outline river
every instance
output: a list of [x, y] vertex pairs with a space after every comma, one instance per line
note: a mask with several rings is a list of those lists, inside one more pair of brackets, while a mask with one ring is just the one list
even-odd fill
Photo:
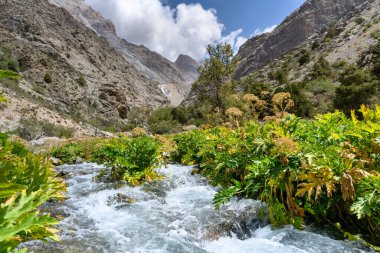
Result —
[[51, 204], [55, 215], [60, 215], [64, 217], [59, 227], [61, 231], [61, 243], [44, 244], [37, 242], [25, 244], [36, 252], [99, 253], [111, 252], [116, 253], [162, 253], [166, 252], [175, 253], [203, 253], [207, 252], [218, 253], [307, 253], [321, 253], [336, 252], [355, 253], [371, 251], [358, 243], [332, 239], [328, 231], [317, 231], [312, 227], [307, 227], [304, 231], [297, 230], [289, 226], [278, 228], [271, 228], [266, 221], [258, 218], [261, 202], [253, 200], [234, 200], [217, 211], [212, 207], [212, 199], [217, 189], [208, 184], [206, 180], [197, 175], [191, 175], [191, 167], [172, 165], [158, 169], [165, 179], [133, 188], [125, 185], [121, 186], [114, 183], [99, 182], [95, 178], [104, 167], [93, 164], [81, 164], [70, 166], [62, 166], [57, 169], [67, 174], [68, 198], [65, 202]]

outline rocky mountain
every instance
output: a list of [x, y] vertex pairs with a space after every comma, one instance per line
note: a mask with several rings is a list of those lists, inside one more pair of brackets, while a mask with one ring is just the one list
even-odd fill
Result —
[[[373, 58], [377, 51], [380, 44], [380, 0], [364, 1], [348, 12], [342, 17], [319, 32], [312, 35], [300, 44], [294, 47], [289, 47], [288, 52], [266, 63], [251, 62], [253, 63], [248, 65], [248, 61], [240, 62], [239, 74], [243, 76], [240, 80], [242, 84], [250, 84], [257, 85], [265, 83], [273, 87], [287, 87], [290, 89], [294, 88], [293, 92], [301, 94], [310, 102], [315, 112], [323, 113], [334, 110], [334, 102], [337, 95], [337, 90], [341, 85], [341, 78], [342, 74], [346, 75], [349, 68], [354, 73], [355, 66], [362, 71], [370, 72], [373, 66]], [[368, 104], [378, 104], [380, 96], [378, 95], [380, 91], [373, 91], [368, 96]], [[246, 64], [249, 70], [242, 75], [242, 64]], [[272, 53], [272, 51], [262, 51], [262, 47], [257, 47], [257, 51]], [[285, 23], [293, 22], [288, 17]], [[251, 39], [258, 41], [262, 36]], [[263, 36], [268, 37], [272, 37], [271, 33]], [[328, 70], [324, 73], [321, 69]], [[294, 13], [291, 17], [297, 17]], [[256, 56], [252, 55], [252, 60]]]
[[322, 33], [327, 32], [330, 27], [353, 11], [357, 10], [372, 3], [378, 2], [378, 0], [342, 0], [338, 1], [334, 0], [307, 0], [301, 7], [285, 19], [273, 32], [254, 37], [247, 41], [240, 49], [237, 55], [240, 59], [236, 75], [237, 79], [243, 77], [256, 70], [260, 69], [268, 63], [288, 53], [295, 48], [311, 40]]
[[0, 5], [0, 51], [9, 51], [16, 60], [20, 66], [19, 70], [22, 80], [16, 85], [8, 85], [6, 89], [19, 92], [19, 97], [27, 97], [72, 117], [94, 122], [108, 122], [126, 118], [130, 108], [134, 106], [146, 106], [155, 107], [170, 103], [163, 92], [160, 83], [145, 76], [133, 63], [129, 62], [114, 49], [110, 46], [108, 41], [77, 20], [66, 10], [50, 3], [46, 0], [42, 0], [37, 3], [32, 0], [1, 0]]
[[[126, 61], [133, 65], [139, 73], [151, 80], [158, 82], [164, 93], [173, 105], [178, 105], [190, 91], [192, 82], [193, 83], [198, 75], [195, 68], [182, 68], [159, 54], [150, 50], [144, 46], [130, 43], [125, 40], [118, 37], [116, 30], [112, 22], [106, 19], [99, 13], [86, 4], [84, 0], [50, 0], [51, 3], [64, 8], [76, 19], [94, 31], [100, 36], [104, 37], [114, 49], [124, 57]], [[185, 57], [189, 65], [197, 65], [196, 61], [188, 56], [180, 56], [179, 59]]]
[[176, 66], [180, 69], [191, 75], [195, 78], [198, 76], [198, 72], [197, 68], [199, 67], [199, 64], [193, 59], [189, 56], [185, 55], [179, 55], [176, 61], [175, 62]]

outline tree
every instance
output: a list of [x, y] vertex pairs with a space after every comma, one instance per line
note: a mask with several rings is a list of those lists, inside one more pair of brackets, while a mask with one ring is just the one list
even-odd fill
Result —
[[340, 86], [336, 88], [336, 95], [334, 101], [334, 107], [341, 110], [346, 113], [349, 114], [352, 109], [357, 109], [363, 104], [369, 104], [369, 98], [373, 95], [378, 84], [366, 71], [359, 69], [354, 65], [351, 65], [340, 75], [339, 80], [341, 84]]
[[221, 95], [221, 91], [224, 84], [228, 83], [231, 79], [232, 75], [235, 71], [237, 63], [237, 58], [233, 57], [234, 53], [231, 46], [225, 43], [224, 44], [210, 45], [207, 48], [208, 57], [202, 66], [198, 70], [200, 74], [199, 78], [195, 83], [193, 87], [194, 90], [197, 94], [199, 99], [203, 102], [207, 101], [211, 103], [214, 107], [219, 107], [224, 111], [224, 107]]

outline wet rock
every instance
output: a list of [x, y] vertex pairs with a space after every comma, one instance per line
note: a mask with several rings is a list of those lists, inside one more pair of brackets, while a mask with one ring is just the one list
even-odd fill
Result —
[[57, 176], [62, 178], [66, 178], [68, 175], [69, 174], [63, 171], [61, 171], [57, 173]]
[[57, 166], [60, 165], [60, 160], [59, 159], [54, 157], [50, 157], [50, 161], [51, 161], [53, 165]]
[[111, 197], [107, 200], [107, 205], [110, 206], [114, 204], [127, 204], [129, 205], [134, 203], [135, 201], [136, 200], [126, 195], [121, 193], [117, 193], [117, 194]]

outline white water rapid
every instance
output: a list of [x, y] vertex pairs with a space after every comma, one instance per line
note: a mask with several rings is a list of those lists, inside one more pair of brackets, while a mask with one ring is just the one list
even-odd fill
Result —
[[357, 243], [336, 240], [310, 231], [301, 231], [288, 227], [273, 229], [264, 222], [257, 218], [257, 213], [260, 205], [258, 201], [249, 200], [233, 201], [216, 212], [212, 205], [212, 199], [216, 190], [198, 175], [191, 175], [191, 167], [171, 165], [158, 171], [166, 176], [164, 180], [146, 184], [140, 187], [118, 186], [114, 184], [97, 182], [94, 178], [103, 167], [91, 163], [71, 166], [62, 166], [57, 169], [67, 173], [68, 193], [68, 199], [62, 203], [54, 204], [55, 214], [60, 214], [65, 217], [60, 226], [62, 242], [44, 245], [34, 242], [26, 245], [36, 252], [99, 253], [166, 253], [203, 253], [207, 252], [224, 253], [291, 253], [323, 253], [334, 252], [357, 253], [370, 251]]

